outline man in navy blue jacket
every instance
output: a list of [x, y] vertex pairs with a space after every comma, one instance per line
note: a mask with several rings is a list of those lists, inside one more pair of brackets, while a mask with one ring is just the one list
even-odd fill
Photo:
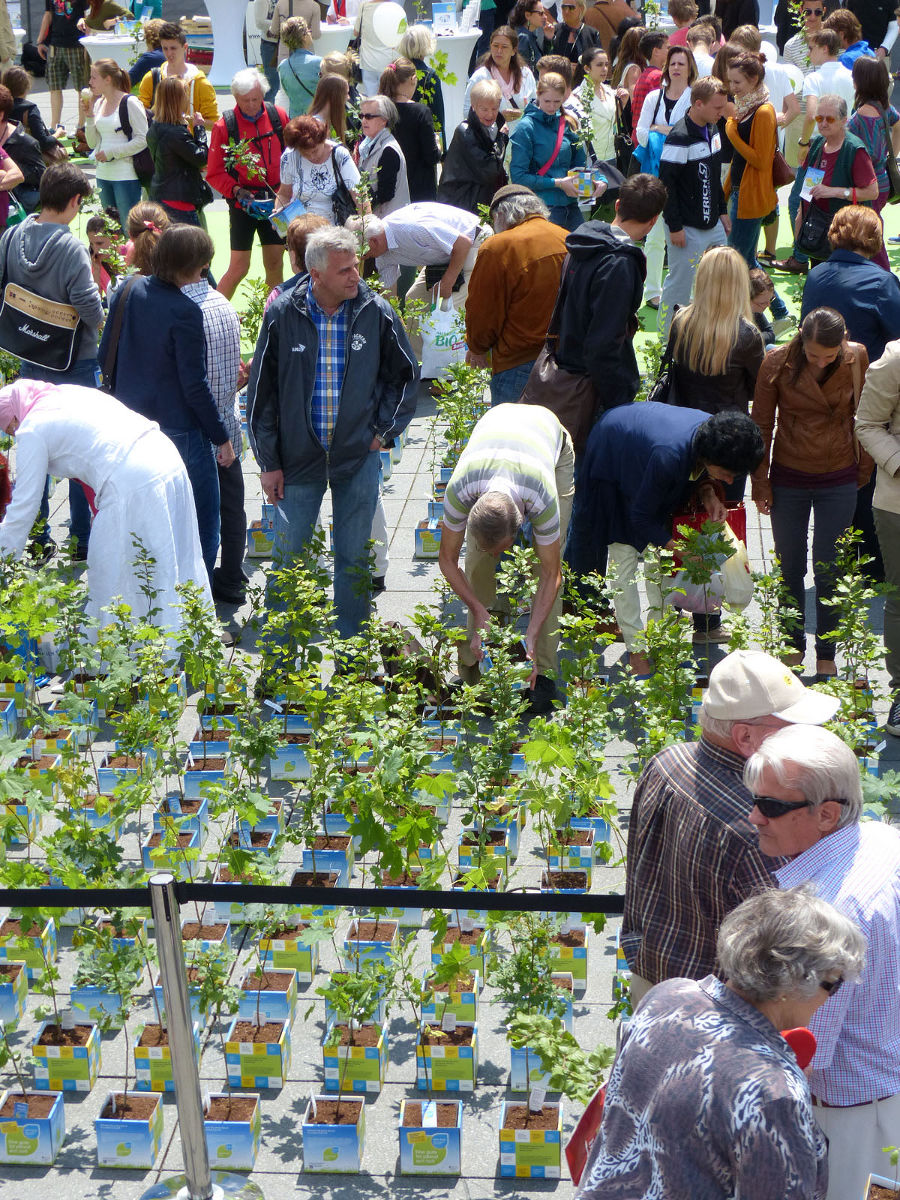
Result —
[[[693, 490], [711, 518], [724, 521], [725, 507], [716, 494], [713, 482], [731, 483], [736, 475], [752, 472], [762, 459], [763, 443], [759, 429], [747, 415], [728, 411], [711, 416], [703, 411], [645, 401], [612, 409], [601, 415], [589, 436], [578, 486], [587, 489], [586, 517], [589, 534], [577, 540], [587, 552], [571, 566], [580, 574], [597, 568], [607, 547], [609, 560], [616, 568], [615, 614], [629, 653], [629, 664], [636, 673], [647, 673], [653, 666], [636, 648], [643, 626], [635, 577], [640, 554], [650, 545], [673, 549], [672, 516], [684, 506]], [[658, 594], [649, 596], [651, 608], [662, 604]]]

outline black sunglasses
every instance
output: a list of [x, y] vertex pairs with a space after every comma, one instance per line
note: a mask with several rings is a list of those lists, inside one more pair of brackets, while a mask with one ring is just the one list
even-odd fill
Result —
[[803, 11], [804, 15], [812, 15], [821, 16], [824, 12], [824, 8], [804, 8]]
[[829, 980], [820, 980], [818, 986], [830, 996], [834, 995], [845, 981], [841, 975], [837, 979]]
[[[776, 819], [790, 812], [813, 806], [813, 802], [806, 800], [802, 802], [787, 802], [773, 797], [753, 795], [754, 806], [759, 810], [762, 815], [768, 819]], [[842, 805], [848, 802], [844, 799], [836, 799], [832, 801]]]

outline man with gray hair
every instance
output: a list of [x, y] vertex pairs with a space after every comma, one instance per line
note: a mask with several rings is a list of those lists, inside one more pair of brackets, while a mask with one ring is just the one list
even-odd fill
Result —
[[[229, 266], [219, 283], [218, 290], [228, 299], [249, 270], [254, 236], [259, 237], [267, 286], [271, 289], [282, 282], [284, 244], [265, 214], [257, 210], [256, 203], [276, 193], [280, 185], [280, 162], [284, 147], [283, 130], [288, 121], [288, 113], [264, 99], [269, 87], [267, 79], [255, 68], [245, 68], [234, 75], [231, 88], [235, 101], [234, 108], [225, 112], [212, 129], [206, 180], [228, 201], [231, 254]], [[251, 175], [244, 164], [226, 162], [226, 148], [247, 141], [261, 165], [263, 176]]]
[[[526, 652], [531, 663], [530, 698], [532, 714], [549, 713], [556, 690], [552, 677], [558, 670], [558, 623], [561, 610], [561, 541], [565, 536], [571, 512], [574, 483], [574, 454], [569, 436], [551, 411], [531, 404], [518, 409], [512, 422], [504, 405], [490, 410], [478, 421], [446, 487], [439, 555], [440, 570], [467, 607], [469, 642], [460, 649], [460, 674], [466, 682], [478, 678], [482, 634], [490, 620], [490, 611], [495, 599], [497, 558], [512, 546], [526, 517], [530, 520], [534, 548], [539, 560], [538, 584], [525, 637]], [[459, 553], [466, 538], [465, 573], [459, 568]]]
[[531, 189], [519, 184], [509, 184], [497, 190], [489, 207], [494, 235], [482, 245], [471, 275], [465, 314], [468, 364], [491, 369], [491, 404], [519, 400], [544, 341], [559, 289], [562, 264], [566, 254], [566, 231], [549, 221], [549, 209]]
[[[382, 447], [404, 429], [414, 415], [419, 371], [402, 324], [389, 303], [371, 291], [359, 278], [356, 237], [348, 230], [327, 226], [308, 235], [304, 260], [309, 273], [272, 302], [263, 318], [248, 388], [248, 429], [266, 499], [275, 506], [275, 561], [287, 564], [302, 552], [313, 534], [326, 486], [331, 488], [333, 506], [334, 590], [338, 632], [344, 638], [359, 634], [370, 612], [369, 538], [379, 489]], [[279, 668], [287, 672], [296, 656], [291, 646], [273, 647], [275, 686]], [[279, 611], [284, 605], [278, 587], [270, 578], [266, 606]]]
[[773, 871], [780, 888], [788, 889], [807, 882], [817, 887], [818, 894], [856, 922], [866, 941], [866, 964], [857, 985], [833, 989], [830, 1000], [808, 1021], [818, 1045], [808, 1073], [816, 1117], [829, 1140], [829, 1200], [861, 1195], [869, 1173], [891, 1174], [884, 1147], [895, 1144], [900, 1123], [900, 833], [876, 821], [861, 821], [862, 795], [858, 759], [845, 743], [827, 730], [792, 727], [775, 733], [748, 759], [743, 775], [753, 806], [748, 817], [757, 830], [761, 853], [780, 862]]
[[675, 977], [701, 979], [716, 969], [716, 934], [723, 917], [747, 897], [773, 884], [770, 865], [761, 853], [747, 816], [752, 800], [741, 779], [746, 761], [773, 732], [793, 723], [818, 724], [831, 718], [838, 708], [838, 699], [806, 689], [794, 673], [779, 661], [760, 651], [740, 650], [726, 656], [712, 670], [700, 714], [701, 740], [675, 743], [654, 756], [645, 769], [636, 788], [628, 827], [625, 903], [620, 943], [632, 973], [631, 996], [635, 1005], [653, 984]]

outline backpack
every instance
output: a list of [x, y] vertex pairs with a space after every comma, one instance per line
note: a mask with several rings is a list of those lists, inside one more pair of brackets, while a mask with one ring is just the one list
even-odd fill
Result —
[[[265, 111], [269, 118], [273, 133], [277, 137], [282, 153], [285, 148], [282, 122], [276, 108], [271, 102], [265, 101], [264, 106]], [[237, 119], [232, 108], [223, 113], [223, 119], [229, 143], [236, 143], [240, 141]], [[226, 170], [234, 179], [238, 178], [238, 172], [233, 167]]]
[[[154, 172], [154, 162], [149, 149], [146, 145], [142, 150], [132, 156], [131, 160], [138, 179], [142, 186], [149, 189]], [[130, 142], [132, 136], [132, 128], [128, 114], [128, 102], [129, 96], [124, 96], [120, 102], [118, 112], [120, 128]], [[148, 113], [148, 128], [153, 118]]]

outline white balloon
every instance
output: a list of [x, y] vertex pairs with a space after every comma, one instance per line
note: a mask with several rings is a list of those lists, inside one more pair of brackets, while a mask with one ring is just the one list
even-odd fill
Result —
[[407, 27], [407, 20], [404, 8], [391, 0], [385, 0], [377, 5], [373, 17], [373, 31], [381, 42], [388, 47], [395, 48], [399, 43], [401, 37]]

